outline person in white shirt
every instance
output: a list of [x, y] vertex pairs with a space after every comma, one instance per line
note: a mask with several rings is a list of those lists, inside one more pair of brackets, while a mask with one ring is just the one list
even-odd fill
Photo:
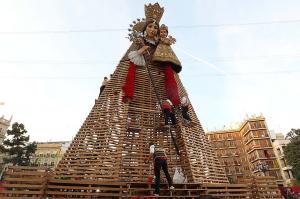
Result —
[[165, 150], [162, 148], [157, 146], [156, 147], [152, 141], [149, 145], [150, 145], [150, 154], [147, 160], [148, 163], [152, 156], [154, 165], [155, 181], [155, 195], [158, 196], [160, 192], [160, 170], [162, 169], [164, 172], [167, 179], [169, 185], [169, 189], [172, 190], [174, 189], [173, 184], [173, 182], [168, 171], [167, 157], [166, 154]]
[[105, 76], [101, 86], [100, 89], [100, 96], [101, 94], [105, 88], [105, 87], [109, 81], [107, 77]]
[[181, 104], [182, 116], [187, 122], [191, 122], [191, 119], [189, 115], [188, 114], [189, 107], [190, 103], [188, 98], [187, 96], [183, 96], [181, 99]]

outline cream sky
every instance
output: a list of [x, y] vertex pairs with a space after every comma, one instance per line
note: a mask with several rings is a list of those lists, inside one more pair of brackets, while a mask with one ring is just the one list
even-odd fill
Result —
[[[158, 2], [166, 9], [161, 22], [169, 25], [170, 34], [177, 38], [177, 43], [174, 47], [175, 52], [184, 65], [180, 77], [189, 94], [191, 101], [204, 128], [210, 130], [220, 129], [225, 125], [243, 120], [246, 115], [258, 114], [262, 113], [265, 117], [270, 130], [286, 133], [292, 128], [299, 128], [300, 79], [300, 0], [193, 0], [188, 1], [166, 0]], [[129, 46], [126, 38], [128, 25], [137, 18], [143, 17], [143, 5], [153, 1], [131, 0], [31, 0], [24, 1], [14, 0], [0, 0], [0, 102], [5, 102], [4, 106], [0, 104], [0, 114], [8, 118], [13, 114], [13, 122], [23, 122], [32, 139], [39, 141], [69, 140], [75, 135], [91, 109], [100, 87], [103, 77], [113, 72], [118, 62]]]

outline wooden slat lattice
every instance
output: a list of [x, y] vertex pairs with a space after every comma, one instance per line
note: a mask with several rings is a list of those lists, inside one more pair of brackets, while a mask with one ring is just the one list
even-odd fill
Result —
[[10, 166], [5, 174], [4, 179], [2, 186], [4, 188], [0, 192], [0, 199], [11, 198], [36, 198], [42, 199], [45, 195], [45, 190], [47, 182], [48, 176], [48, 172], [46, 168], [40, 167], [24, 167]]
[[[54, 176], [58, 179], [67, 179], [98, 180], [120, 182], [145, 182], [148, 175], [152, 175], [153, 171], [148, 164], [144, 163], [144, 159], [149, 155], [149, 142], [153, 141], [163, 147], [167, 150], [169, 169], [172, 176], [176, 167], [182, 168], [183, 172], [187, 176], [188, 182], [206, 182], [223, 183], [227, 182], [226, 176], [217, 159], [197, 117], [192, 106], [191, 107], [189, 113], [195, 124], [192, 128], [183, 125], [181, 113], [177, 109], [176, 114], [179, 123], [169, 129], [158, 128], [163, 120], [162, 113], [158, 106], [159, 102], [155, 94], [153, 85], [150, 80], [149, 75], [145, 67], [137, 67], [136, 71], [135, 86], [135, 93], [133, 101], [128, 104], [122, 103], [122, 87], [124, 83], [128, 68], [128, 61], [121, 61], [101, 96], [96, 101], [90, 113], [83, 124], [63, 158], [58, 165]], [[149, 68], [154, 78], [154, 84], [160, 99], [166, 99], [163, 68], [157, 65], [150, 64]], [[178, 84], [180, 95], [187, 95], [178, 75], [175, 73], [175, 78]], [[176, 139], [181, 156], [177, 156], [175, 147], [170, 135], [171, 130]]]
[[271, 176], [251, 176], [253, 177], [246, 178], [240, 181], [242, 183], [244, 183], [248, 185], [249, 190], [251, 190], [250, 194], [251, 198], [255, 199], [256, 198], [262, 198], [281, 199], [282, 197], [278, 188], [278, 186], [276, 182], [276, 178]]
[[[117, 182], [98, 180], [83, 180], [79, 178], [66, 180], [53, 178], [52, 174], [53, 173], [44, 168], [30, 167], [10, 167], [8, 171], [5, 175], [5, 181], [4, 188], [6, 189], [0, 191], [0, 198], [8, 199], [19, 198], [37, 198], [41, 199], [46, 197], [51, 198], [102, 198], [107, 199], [130, 198], [153, 198], [154, 188], [154, 183], [134, 182]], [[280, 195], [277, 189], [275, 178], [263, 177], [255, 177], [255, 181], [253, 178], [249, 179], [243, 184], [206, 183], [192, 183], [174, 184], [175, 189], [173, 191], [169, 191], [167, 183], [161, 183], [161, 195], [157, 198], [180, 198], [184, 199], [191, 198], [203, 198], [211, 196], [214, 198], [223, 199], [247, 199], [266, 198], [279, 199]]]

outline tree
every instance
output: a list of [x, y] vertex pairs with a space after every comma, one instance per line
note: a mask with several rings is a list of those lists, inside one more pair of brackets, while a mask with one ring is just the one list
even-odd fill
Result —
[[284, 150], [284, 154], [286, 158], [287, 162], [292, 168], [293, 173], [298, 182], [300, 181], [300, 129], [291, 129], [291, 131], [287, 134], [286, 138], [291, 140], [289, 141], [292, 141], [288, 144]]
[[29, 135], [26, 135], [27, 131], [22, 123], [17, 123], [17, 122], [12, 125], [12, 129], [11, 130], [7, 130], [7, 140], [6, 138], [1, 146], [0, 144], [0, 151], [3, 153], [7, 154], [9, 156], [4, 158], [4, 163], [10, 163], [14, 165], [27, 166], [30, 164], [30, 160], [31, 156], [35, 153], [36, 149], [36, 143], [34, 142], [30, 143], [29, 140]]

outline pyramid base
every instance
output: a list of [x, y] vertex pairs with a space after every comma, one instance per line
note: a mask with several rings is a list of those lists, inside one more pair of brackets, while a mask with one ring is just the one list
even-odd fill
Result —
[[0, 198], [6, 199], [19, 198], [76, 198], [106, 198], [112, 199], [117, 198], [121, 199], [126, 198], [130, 199], [163, 198], [207, 198], [236, 199], [257, 198], [261, 198], [265, 197], [275, 199], [280, 199], [281, 197], [277, 188], [270, 177], [260, 178], [255, 178], [254, 183], [252, 181], [244, 184], [232, 184], [192, 183], [174, 184], [175, 189], [170, 191], [167, 184], [161, 184], [160, 196], [154, 196], [154, 183], [138, 182], [114, 182], [94, 180], [66, 180], [53, 178], [52, 173], [48, 169], [33, 167], [10, 167], [5, 175], [3, 183], [1, 183], [0, 192]]

